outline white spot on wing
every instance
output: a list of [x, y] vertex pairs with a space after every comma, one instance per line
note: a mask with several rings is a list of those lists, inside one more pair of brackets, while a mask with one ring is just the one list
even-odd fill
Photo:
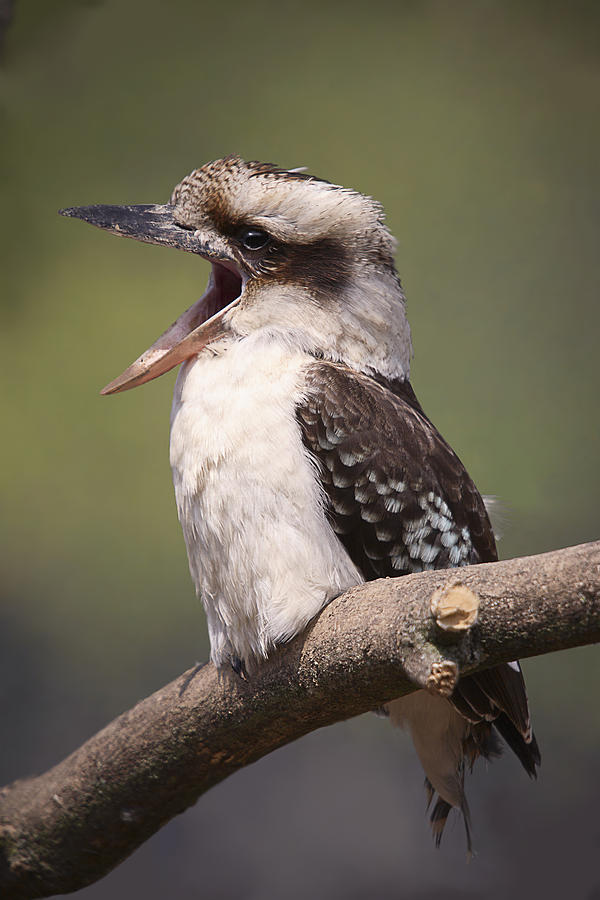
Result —
[[345, 476], [341, 473], [334, 469], [332, 471], [332, 480], [335, 487], [342, 488], [346, 488], [352, 486], [353, 482], [353, 478], [349, 476]]
[[340, 450], [339, 457], [342, 463], [347, 466], [353, 466], [362, 461], [366, 458], [366, 454], [358, 453], [353, 453], [344, 450]]
[[381, 521], [381, 514], [378, 510], [371, 507], [361, 507], [360, 512], [361, 518], [365, 521], [371, 523], [376, 523]]
[[384, 505], [387, 511], [393, 514], [400, 512], [403, 508], [404, 505], [402, 501], [393, 497], [386, 497], [384, 501]]

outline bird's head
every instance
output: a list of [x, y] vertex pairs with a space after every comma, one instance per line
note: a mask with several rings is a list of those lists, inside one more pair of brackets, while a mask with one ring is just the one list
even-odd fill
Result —
[[382, 207], [371, 198], [295, 170], [287, 170], [230, 156], [191, 172], [175, 189], [168, 205], [96, 206], [65, 209], [61, 212], [123, 236], [194, 252], [213, 263], [207, 291], [141, 356], [102, 392], [108, 394], [128, 389], [155, 378], [212, 344], [214, 349], [259, 333], [316, 356], [343, 362], [360, 371], [378, 373], [391, 378], [408, 378], [411, 346], [403, 296], [394, 264], [395, 241], [385, 225]]

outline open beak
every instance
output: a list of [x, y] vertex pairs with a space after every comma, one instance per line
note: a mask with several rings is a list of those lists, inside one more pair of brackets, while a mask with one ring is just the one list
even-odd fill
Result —
[[101, 394], [112, 394], [138, 386], [163, 374], [188, 358], [198, 354], [204, 347], [225, 335], [228, 330], [225, 314], [239, 301], [243, 287], [243, 278], [238, 268], [228, 254], [225, 244], [220, 245], [218, 237], [191, 230], [176, 224], [173, 217], [174, 207], [170, 204], [160, 205], [116, 206], [100, 205], [59, 210], [61, 215], [78, 218], [118, 235], [193, 252], [212, 262], [212, 271], [205, 294], [176, 320], [153, 345], [119, 376], [102, 389]]

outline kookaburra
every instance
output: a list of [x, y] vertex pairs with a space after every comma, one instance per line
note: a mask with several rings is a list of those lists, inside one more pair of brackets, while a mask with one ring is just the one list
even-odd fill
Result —
[[[409, 382], [411, 339], [401, 286], [394, 262], [395, 241], [384, 222], [382, 207], [370, 197], [303, 173], [230, 156], [203, 166], [184, 178], [165, 205], [81, 207], [61, 211], [120, 235], [196, 253], [213, 264], [207, 290], [152, 346], [102, 393], [111, 394], [141, 385], [180, 364], [171, 414], [170, 454], [178, 512], [185, 538], [192, 578], [206, 610], [213, 664], [248, 673], [284, 642], [300, 632], [333, 597], [364, 580], [496, 560], [495, 541], [484, 503], [463, 465], [426, 416]], [[515, 662], [461, 678], [450, 700], [419, 691], [387, 704], [390, 720], [408, 727], [425, 772], [429, 800], [437, 793], [430, 821], [438, 844], [451, 807], [463, 812], [470, 847], [468, 810], [464, 790], [464, 770], [478, 758], [498, 755], [498, 731], [532, 776], [540, 760], [519, 663]]]

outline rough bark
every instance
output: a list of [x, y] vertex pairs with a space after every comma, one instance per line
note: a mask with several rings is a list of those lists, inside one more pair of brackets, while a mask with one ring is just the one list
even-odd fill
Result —
[[331, 603], [303, 634], [276, 653], [245, 681], [235, 676], [220, 677], [211, 664], [186, 673], [112, 722], [64, 761], [43, 775], [11, 784], [0, 791], [0, 895], [5, 898], [34, 898], [77, 890], [106, 874], [170, 819], [194, 803], [203, 792], [238, 769], [310, 731], [369, 710], [420, 686], [446, 694], [457, 676], [503, 662], [600, 641], [600, 541], [532, 557], [384, 580], [358, 586]]

